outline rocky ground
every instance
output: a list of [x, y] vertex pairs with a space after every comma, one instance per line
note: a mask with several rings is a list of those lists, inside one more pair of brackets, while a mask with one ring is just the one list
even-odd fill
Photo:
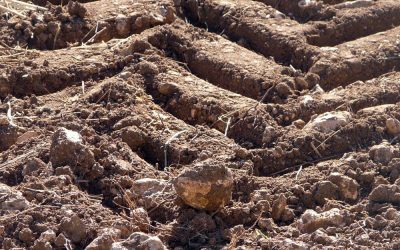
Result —
[[0, 246], [4, 249], [147, 249], [400, 249], [400, 85], [398, 36], [400, 31], [400, 2], [392, 0], [321, 0], [317, 1], [271, 0], [246, 1], [242, 0], [84, 1], [33, 1], [33, 7], [7, 0], [8, 8], [18, 13], [1, 10], [0, 25]]

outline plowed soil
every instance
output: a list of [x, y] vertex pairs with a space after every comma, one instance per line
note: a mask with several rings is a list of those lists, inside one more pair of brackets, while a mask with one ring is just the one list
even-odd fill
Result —
[[[400, 249], [400, 2], [396, 0], [256, 0], [103, 0], [91, 1], [33, 0], [32, 4], [47, 8], [27, 11], [21, 16], [0, 12], [0, 249], [344, 249]], [[201, 208], [190, 203], [176, 190], [175, 182], [187, 169], [224, 169], [233, 175], [232, 196], [217, 209]], [[219, 177], [203, 172], [196, 181], [199, 185], [187, 189], [204, 188], [203, 181]], [[128, 240], [138, 231], [142, 237], [136, 243]], [[208, 193], [218, 195], [219, 189]]]

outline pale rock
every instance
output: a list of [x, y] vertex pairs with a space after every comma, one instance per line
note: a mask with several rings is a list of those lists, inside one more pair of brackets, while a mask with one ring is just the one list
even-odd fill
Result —
[[353, 179], [349, 177], [336, 172], [337, 173], [331, 173], [329, 177], [328, 178], [331, 182], [338, 186], [340, 195], [342, 199], [352, 200], [353, 201], [357, 199], [358, 197], [358, 193], [359, 185], [356, 180]]
[[394, 147], [389, 144], [390, 143], [384, 142], [382, 144], [376, 145], [372, 147], [371, 148], [369, 152], [370, 158], [376, 163], [380, 163], [386, 165], [393, 159], [394, 155]]
[[319, 214], [315, 211], [311, 209], [308, 209], [304, 212], [299, 221], [298, 227], [301, 232], [310, 233], [320, 228], [326, 228], [330, 226], [340, 226], [344, 224], [344, 217], [341, 213], [339, 209], [335, 208], [334, 208], [330, 210]]
[[29, 207], [30, 203], [23, 197], [22, 193], [4, 184], [0, 183], [0, 197], [5, 197], [2, 199], [0, 199], [0, 210], [7, 211], [13, 211], [17, 210], [21, 211]]
[[128, 239], [121, 241], [112, 243], [111, 250], [134, 250], [132, 249], [139, 250], [164, 250], [168, 249], [166, 247], [159, 238], [155, 236], [151, 236], [141, 232], [136, 232], [132, 234], [131, 234]]
[[325, 133], [329, 133], [337, 130], [342, 127], [346, 125], [350, 122], [351, 115], [349, 112], [343, 111], [339, 111], [335, 112], [327, 112], [318, 116], [314, 119], [309, 122], [304, 128], [304, 129], [311, 130], [316, 130]]

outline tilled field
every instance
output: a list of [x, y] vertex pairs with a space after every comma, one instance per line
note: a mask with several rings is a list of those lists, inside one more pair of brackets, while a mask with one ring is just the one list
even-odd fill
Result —
[[0, 246], [4, 249], [176, 249], [400, 249], [400, 74], [400, 3], [396, 0], [261, 0], [257, 1], [241, 0], [107, 0], [70, 2], [66, 0], [33, 0], [34, 8], [11, 14], [3, 10], [0, 20]]

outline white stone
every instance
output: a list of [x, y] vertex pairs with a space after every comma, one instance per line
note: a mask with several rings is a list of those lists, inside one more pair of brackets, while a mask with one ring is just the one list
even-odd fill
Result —
[[316, 130], [325, 133], [329, 133], [337, 130], [341, 127], [345, 126], [346, 125], [350, 122], [351, 115], [349, 112], [343, 111], [339, 111], [337, 112], [327, 112], [318, 116], [313, 120], [312, 120], [303, 128], [305, 129], [312, 130]]

